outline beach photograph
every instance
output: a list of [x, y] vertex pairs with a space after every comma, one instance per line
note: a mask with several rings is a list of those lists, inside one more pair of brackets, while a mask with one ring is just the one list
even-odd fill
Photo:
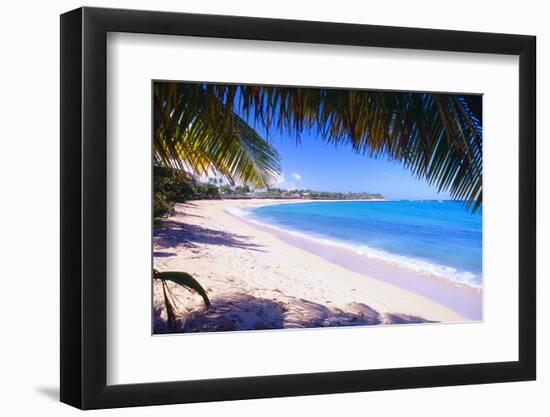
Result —
[[478, 94], [421, 92], [173, 81], [152, 81], [152, 334], [167, 334], [394, 325], [435, 325], [483, 321], [482, 224], [482, 96]]

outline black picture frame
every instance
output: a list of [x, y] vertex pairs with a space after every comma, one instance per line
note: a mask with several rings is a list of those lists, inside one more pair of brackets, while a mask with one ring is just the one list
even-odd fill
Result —
[[[336, 393], [532, 380], [536, 379], [536, 147], [535, 143], [536, 73], [536, 38], [532, 36], [287, 20], [95, 8], [84, 7], [61, 15], [61, 362], [61, 401], [79, 408], [88, 409]], [[519, 361], [437, 366], [249, 377], [108, 386], [106, 382], [107, 368], [107, 304], [106, 250], [107, 240], [107, 182], [106, 41], [108, 32], [121, 32], [327, 44], [516, 55], [519, 59], [519, 321]]]

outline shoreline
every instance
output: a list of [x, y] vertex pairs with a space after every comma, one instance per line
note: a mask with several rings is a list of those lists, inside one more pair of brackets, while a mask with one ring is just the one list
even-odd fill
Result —
[[[264, 230], [226, 211], [226, 209], [261, 204], [277, 204], [296, 200], [233, 199], [229, 200], [199, 200], [176, 205], [176, 214], [165, 221], [165, 226], [154, 230], [154, 266], [160, 270], [179, 270], [192, 274], [206, 290], [213, 306], [207, 311], [199, 297], [176, 285], [172, 286], [174, 293], [182, 302], [179, 311], [182, 332], [290, 328], [436, 322], [455, 323], [472, 321], [471, 317], [461, 314], [428, 296], [377, 277], [373, 270], [355, 269], [335, 258], [350, 258], [332, 247], [333, 259], [329, 259], [316, 247], [302, 247], [270, 231]], [[155, 283], [153, 293], [155, 333], [166, 333], [161, 288]]]
[[[339, 242], [317, 237], [300, 231], [291, 230], [259, 220], [239, 215], [229, 208], [225, 212], [259, 229], [271, 233], [284, 242], [320, 256], [330, 262], [334, 263], [352, 271], [389, 283], [416, 293], [448, 307], [469, 319], [479, 321], [483, 319], [482, 297], [483, 287], [476, 287], [423, 271], [415, 271], [391, 261], [370, 257], [364, 254], [357, 253], [353, 248]], [[290, 201], [279, 202], [272, 202], [258, 205], [248, 204], [244, 207], [252, 206], [257, 207], [293, 203]], [[240, 211], [242, 207], [234, 207]], [[341, 200], [331, 200], [336, 202]]]
[[239, 202], [246, 203], [250, 202], [250, 204], [244, 204], [240, 207], [230, 207], [239, 209], [243, 207], [250, 207], [252, 206], [257, 208], [266, 206], [284, 204], [318, 203], [343, 202], [386, 202], [392, 200], [382, 199], [351, 199], [347, 200], [341, 199], [296, 199], [226, 199], [228, 200], [221, 199], [221, 201], [235, 201]]

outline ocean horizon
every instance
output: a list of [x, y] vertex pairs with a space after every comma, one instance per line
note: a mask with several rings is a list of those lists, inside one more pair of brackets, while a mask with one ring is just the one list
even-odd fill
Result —
[[239, 209], [232, 213], [251, 221], [320, 242], [345, 248], [367, 258], [389, 263], [409, 271], [425, 274], [477, 289], [482, 288], [482, 213], [473, 213], [462, 201], [444, 200], [383, 200], [377, 201], [304, 201], [262, 204]]

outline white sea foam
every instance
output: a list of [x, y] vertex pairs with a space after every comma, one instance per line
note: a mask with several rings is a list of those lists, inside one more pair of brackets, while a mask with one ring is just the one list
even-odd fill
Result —
[[255, 205], [250, 207], [240, 208], [235, 207], [227, 208], [226, 211], [235, 216], [264, 228], [271, 229], [279, 233], [284, 233], [314, 242], [329, 246], [341, 248], [351, 251], [356, 254], [414, 272], [425, 274], [448, 280], [456, 284], [465, 285], [477, 289], [483, 288], [478, 276], [468, 271], [460, 271], [455, 268], [438, 264], [424, 260], [391, 253], [381, 249], [362, 244], [355, 244], [306, 233], [285, 228], [261, 221], [251, 217], [250, 210], [260, 207], [260, 205]]

